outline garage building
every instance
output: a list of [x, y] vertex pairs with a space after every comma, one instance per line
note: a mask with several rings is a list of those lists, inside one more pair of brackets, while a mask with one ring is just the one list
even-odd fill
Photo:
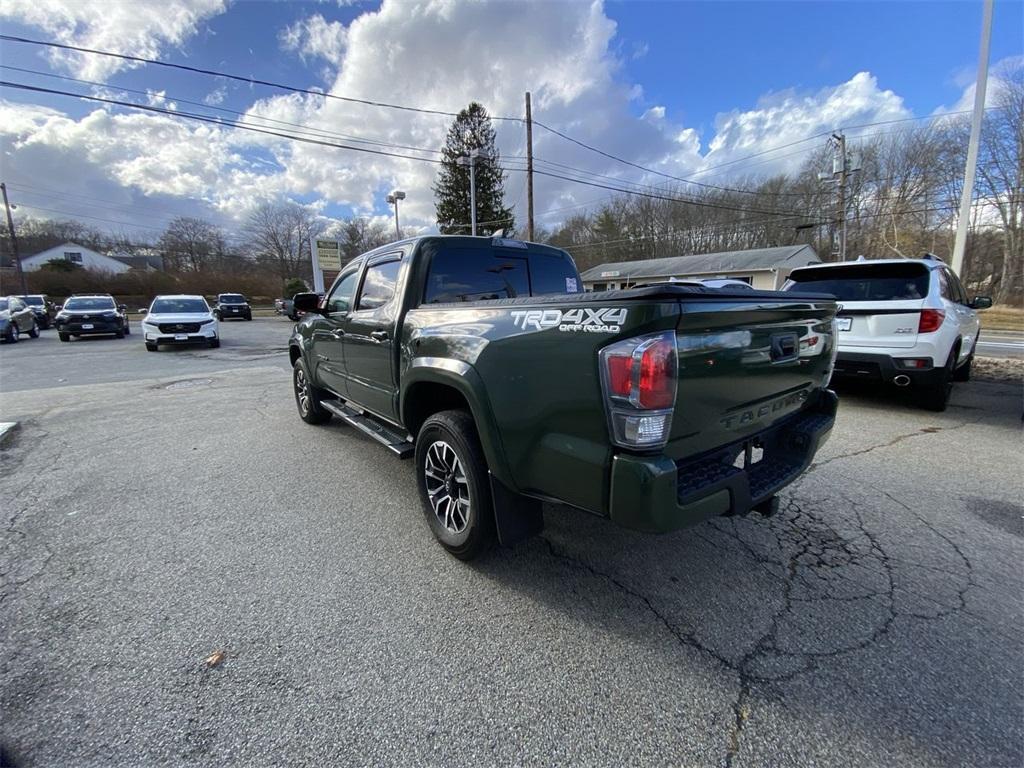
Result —
[[754, 289], [774, 290], [779, 289], [793, 269], [822, 262], [811, 245], [788, 246], [610, 263], [596, 266], [583, 272], [581, 276], [586, 290], [598, 291], [638, 286], [675, 279], [733, 278], [749, 283]]

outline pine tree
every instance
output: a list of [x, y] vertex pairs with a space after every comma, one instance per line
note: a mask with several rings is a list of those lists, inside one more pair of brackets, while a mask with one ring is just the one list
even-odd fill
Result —
[[473, 102], [458, 114], [449, 130], [443, 150], [441, 166], [434, 189], [438, 227], [443, 234], [470, 234], [470, 168], [459, 163], [459, 158], [468, 158], [471, 149], [479, 149], [481, 154], [475, 159], [475, 171], [477, 234], [488, 235], [499, 229], [511, 232], [515, 224], [512, 210], [504, 206], [504, 189], [505, 173], [500, 167], [500, 157], [497, 149], [495, 132], [485, 108], [478, 103]]

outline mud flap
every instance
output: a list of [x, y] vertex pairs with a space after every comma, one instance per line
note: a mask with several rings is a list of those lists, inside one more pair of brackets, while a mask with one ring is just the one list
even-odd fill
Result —
[[497, 536], [500, 546], [508, 547], [540, 533], [544, 526], [542, 507], [539, 501], [521, 495], [510, 490], [490, 472], [489, 473]]

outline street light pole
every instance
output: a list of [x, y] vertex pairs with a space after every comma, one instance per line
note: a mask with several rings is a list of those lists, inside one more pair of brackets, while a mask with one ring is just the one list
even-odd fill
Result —
[[25, 277], [20, 258], [14, 225], [11, 213], [11, 206], [9, 202], [5, 183], [0, 182], [0, 192], [2, 192], [10, 238], [11, 242], [12, 254], [17, 270], [19, 276], [22, 295], [27, 295], [27, 289]]
[[400, 190], [396, 190], [387, 196], [387, 202], [394, 205], [395, 217], [395, 226], [397, 239], [401, 239], [401, 233], [399, 223], [399, 201], [406, 199], [406, 193]]
[[478, 155], [478, 149], [473, 149], [470, 153], [470, 195], [471, 217], [471, 235], [477, 236], [477, 215], [476, 204], [475, 181], [475, 160]]

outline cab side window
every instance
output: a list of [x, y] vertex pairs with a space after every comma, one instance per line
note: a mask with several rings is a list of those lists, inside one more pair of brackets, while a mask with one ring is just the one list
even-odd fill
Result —
[[359, 264], [344, 274], [340, 276], [326, 302], [326, 309], [329, 314], [348, 312], [352, 307], [352, 300], [361, 264]]
[[386, 257], [368, 266], [364, 278], [356, 306], [358, 310], [376, 309], [389, 303], [395, 294], [397, 281], [401, 264], [399, 253], [393, 257]]

